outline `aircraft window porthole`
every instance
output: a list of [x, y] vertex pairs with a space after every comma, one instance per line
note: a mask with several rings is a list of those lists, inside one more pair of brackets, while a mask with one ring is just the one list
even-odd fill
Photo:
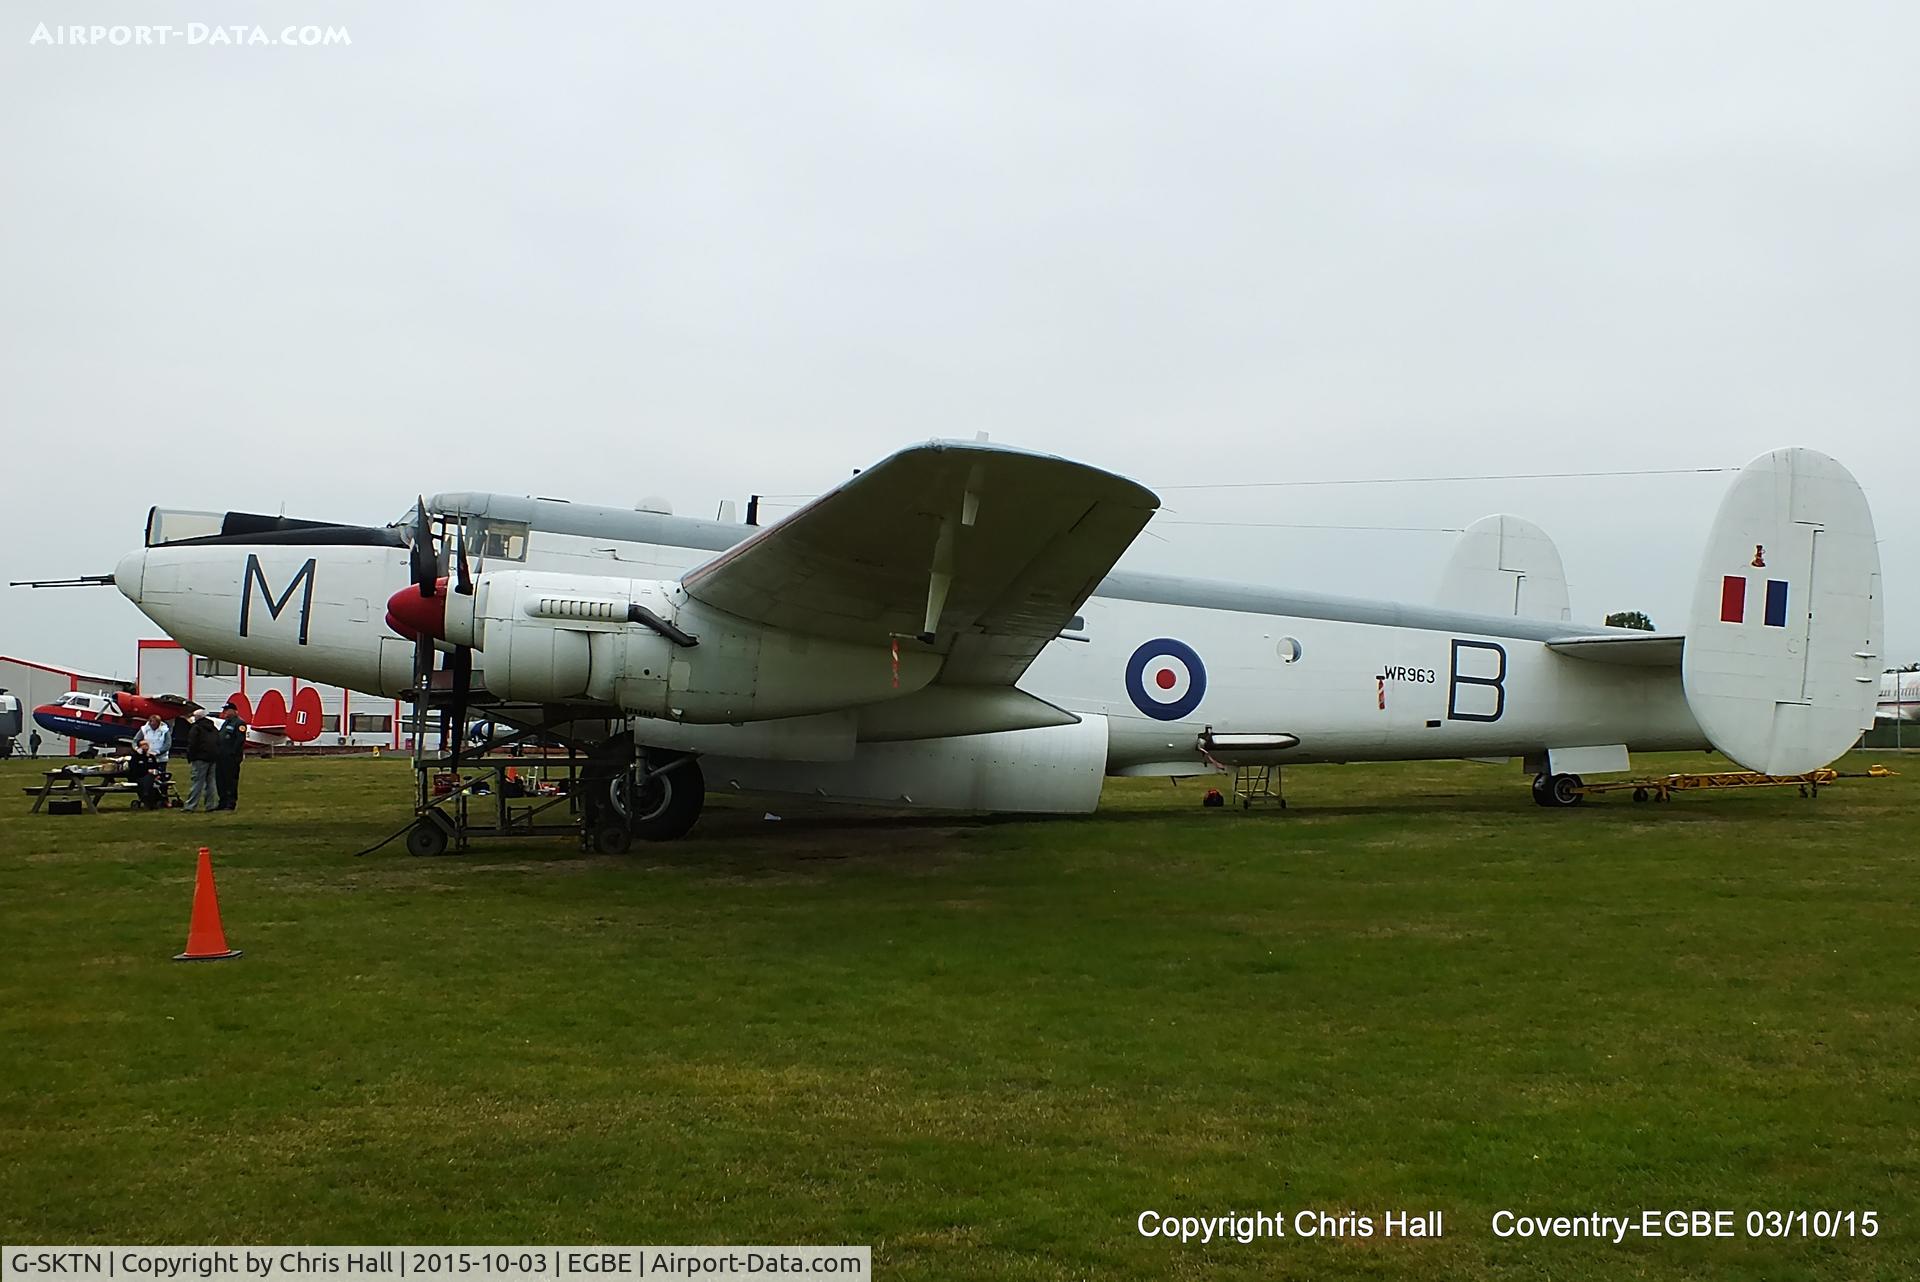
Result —
[[1302, 651], [1301, 643], [1294, 637], [1282, 637], [1275, 647], [1279, 658], [1286, 663], [1292, 663], [1301, 659]]

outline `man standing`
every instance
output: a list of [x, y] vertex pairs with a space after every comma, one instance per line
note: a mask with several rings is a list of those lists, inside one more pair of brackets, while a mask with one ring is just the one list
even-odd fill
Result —
[[220, 748], [219, 729], [203, 709], [195, 709], [187, 732], [186, 753], [191, 772], [191, 786], [184, 810], [213, 810], [219, 802], [215, 784], [215, 770]]
[[157, 767], [164, 769], [170, 752], [171, 740], [171, 729], [158, 714], [153, 714], [138, 733], [138, 741], [146, 746], [147, 753]]
[[42, 738], [37, 728], [30, 732], [29, 740], [30, 758], [37, 759], [42, 742]]
[[231, 811], [236, 809], [240, 773], [246, 744], [246, 726], [239, 716], [236, 706], [229, 702], [222, 709], [223, 719], [218, 728], [218, 761], [216, 769], [216, 779], [219, 795], [217, 809]]

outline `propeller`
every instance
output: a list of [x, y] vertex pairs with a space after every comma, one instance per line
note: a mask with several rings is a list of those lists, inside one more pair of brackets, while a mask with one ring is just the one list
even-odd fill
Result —
[[[436, 639], [444, 638], [444, 599], [430, 609], [419, 604], [440, 597], [443, 584], [434, 545], [431, 521], [422, 497], [416, 503], [409, 563], [412, 598], [406, 588], [389, 600], [388, 624], [415, 640], [413, 685], [417, 693], [417, 708], [424, 708], [431, 692]], [[472, 672], [472, 648], [455, 643], [441, 669], [448, 673], [451, 698], [441, 717], [442, 736], [452, 770], [458, 771], [471, 692]], [[461, 596], [473, 596], [475, 587], [468, 556], [464, 523], [455, 523], [450, 591]]]

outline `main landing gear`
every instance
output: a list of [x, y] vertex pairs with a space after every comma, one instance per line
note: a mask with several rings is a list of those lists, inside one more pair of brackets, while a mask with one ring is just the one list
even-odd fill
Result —
[[1582, 779], [1578, 775], [1564, 774], [1550, 775], [1543, 773], [1534, 776], [1532, 782], [1532, 796], [1536, 805], [1554, 808], [1570, 807], [1583, 801]]
[[423, 734], [416, 733], [417, 794], [414, 823], [404, 831], [407, 851], [419, 857], [467, 850], [475, 838], [573, 834], [582, 849], [617, 855], [630, 849], [634, 841], [670, 841], [686, 836], [702, 812], [705, 796], [704, 774], [695, 755], [639, 746], [628, 732], [588, 741], [574, 723], [540, 720], [537, 709], [528, 709], [520, 729], [504, 739], [496, 738], [458, 760], [427, 756]]
[[684, 836], [691, 830], [703, 809], [705, 794], [704, 776], [696, 757], [680, 755], [655, 766], [644, 754], [636, 766], [602, 781], [598, 789], [589, 793], [587, 835], [593, 848], [600, 853], [625, 853], [635, 837], [645, 841], [670, 841]]

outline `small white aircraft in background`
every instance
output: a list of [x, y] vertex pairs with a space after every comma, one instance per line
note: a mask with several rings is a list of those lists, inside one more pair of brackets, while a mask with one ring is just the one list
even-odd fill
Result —
[[474, 706], [494, 720], [614, 746], [638, 762], [630, 832], [660, 840], [689, 830], [709, 784], [863, 802], [989, 811], [1090, 812], [1106, 775], [1196, 775], [1237, 764], [1518, 756], [1542, 805], [1573, 804], [1582, 775], [1627, 770], [1630, 750], [1715, 748], [1751, 770], [1792, 775], [1841, 755], [1872, 722], [1883, 635], [1878, 554], [1866, 498], [1843, 466], [1809, 449], [1776, 450], [1746, 467], [1724, 499], [1707, 542], [1684, 635], [1571, 624], [1558, 552], [1536, 527], [1512, 517], [1488, 517], [1461, 537], [1435, 605], [1377, 602], [1111, 569], [1159, 505], [1147, 488], [1085, 464], [978, 443], [934, 442], [902, 450], [767, 528], [497, 495], [441, 495], [389, 528], [154, 510], [145, 547], [121, 561], [112, 580], [153, 621], [193, 652], [394, 698], [426, 686], [459, 726]]

